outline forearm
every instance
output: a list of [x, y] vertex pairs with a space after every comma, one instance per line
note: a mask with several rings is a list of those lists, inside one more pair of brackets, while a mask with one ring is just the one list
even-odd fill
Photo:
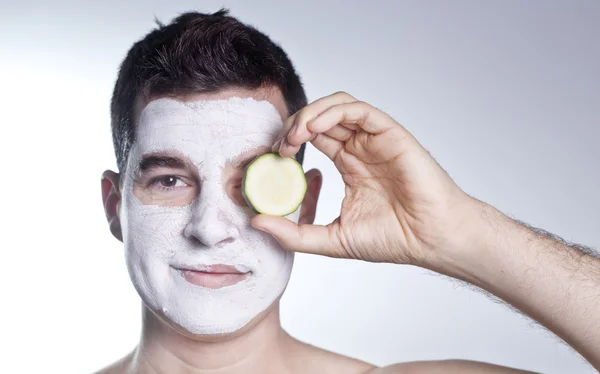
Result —
[[489, 205], [480, 204], [481, 221], [473, 226], [473, 230], [468, 241], [461, 243], [462, 247], [444, 251], [444, 258], [438, 265], [436, 270], [471, 283], [491, 293], [509, 303], [534, 319], [562, 338], [600, 370], [600, 260], [592, 255], [591, 249], [576, 245], [571, 245], [552, 235], [526, 226], [507, 217]]

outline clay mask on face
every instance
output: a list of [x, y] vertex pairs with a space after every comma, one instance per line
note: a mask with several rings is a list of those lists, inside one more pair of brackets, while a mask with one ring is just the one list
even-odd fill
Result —
[[[251, 213], [249, 209], [235, 204], [227, 194], [223, 184], [223, 171], [225, 164], [245, 152], [263, 146], [271, 145], [282, 126], [281, 117], [271, 103], [248, 98], [234, 98], [225, 100], [182, 102], [171, 99], [160, 99], [150, 102], [140, 115], [136, 142], [130, 151], [120, 213], [127, 266], [133, 283], [146, 306], [193, 334], [212, 334], [231, 333], [243, 327], [278, 298], [286, 287], [292, 268], [293, 254], [285, 251], [268, 235], [252, 228], [250, 224]], [[134, 179], [139, 171], [138, 166], [144, 155], [157, 152], [175, 152], [191, 161], [199, 180], [198, 194], [191, 204], [184, 206], [166, 206], [143, 204], [133, 192]], [[248, 274], [243, 281], [221, 288], [206, 288], [188, 282], [181, 269], [204, 269], [212, 265], [228, 265]], [[297, 222], [297, 212], [288, 217]]]

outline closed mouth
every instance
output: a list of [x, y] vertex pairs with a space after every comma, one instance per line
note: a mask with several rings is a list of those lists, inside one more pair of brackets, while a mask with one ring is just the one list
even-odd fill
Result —
[[234, 285], [248, 278], [252, 272], [239, 270], [234, 266], [223, 264], [216, 264], [214, 265], [182, 266], [176, 268], [186, 281], [194, 285], [207, 288], [216, 289]]

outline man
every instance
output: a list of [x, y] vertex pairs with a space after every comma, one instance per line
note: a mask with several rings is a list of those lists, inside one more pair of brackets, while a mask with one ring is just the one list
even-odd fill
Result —
[[[111, 233], [124, 243], [128, 271], [143, 302], [143, 329], [138, 347], [130, 354], [100, 373], [482, 373], [515, 373], [521, 371], [482, 363], [462, 361], [416, 362], [381, 368], [304, 344], [284, 333], [279, 320], [279, 300], [288, 281], [295, 251], [376, 262], [410, 264], [427, 268], [474, 284], [507, 301], [557, 334], [600, 369], [600, 312], [600, 262], [586, 247], [571, 245], [540, 230], [528, 228], [464, 193], [407, 130], [387, 115], [345, 93], [333, 94], [308, 105], [299, 79], [285, 53], [265, 35], [220, 11], [214, 14], [186, 13], [165, 26], [161, 25], [132, 47], [121, 67], [112, 100], [112, 129], [119, 174], [107, 170], [102, 177], [102, 195]], [[339, 219], [327, 227], [313, 225], [322, 176], [318, 170], [307, 171], [308, 191], [299, 211], [287, 217], [255, 216], [245, 204], [239, 187], [245, 165], [257, 155], [270, 151], [302, 161], [304, 144], [308, 141], [334, 161], [347, 187]]]

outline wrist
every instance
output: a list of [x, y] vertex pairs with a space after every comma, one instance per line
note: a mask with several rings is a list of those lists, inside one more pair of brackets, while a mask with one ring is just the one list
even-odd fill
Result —
[[448, 233], [447, 238], [431, 251], [432, 256], [426, 267], [432, 270], [470, 283], [481, 287], [485, 282], [484, 276], [493, 272], [492, 267], [496, 266], [497, 259], [494, 249], [503, 227], [512, 224], [509, 218], [490, 205], [467, 195], [466, 201], [457, 208], [452, 230]]

